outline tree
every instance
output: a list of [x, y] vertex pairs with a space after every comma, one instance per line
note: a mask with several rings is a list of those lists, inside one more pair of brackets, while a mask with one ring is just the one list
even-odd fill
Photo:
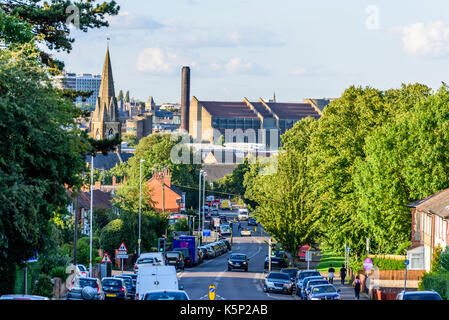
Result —
[[127, 91], [125, 97], [125, 101], [124, 99], [125, 103], [129, 103], [130, 102], [130, 98], [129, 91]]
[[[120, 9], [115, 1], [96, 3], [96, 0], [88, 1], [52, 0], [43, 2], [34, 0], [5, 0], [0, 3], [0, 9], [4, 11], [8, 16], [13, 17], [17, 16], [21, 20], [31, 26], [34, 34], [43, 36], [48, 49], [53, 50], [70, 52], [74, 41], [70, 36], [70, 31], [69, 24], [72, 22], [78, 22], [76, 27], [85, 32], [93, 28], [109, 27], [109, 22], [105, 19], [106, 15], [117, 15]], [[63, 70], [63, 62], [52, 59], [49, 54], [41, 51], [39, 56], [46, 65]]]
[[46, 71], [36, 58], [38, 54], [32, 43], [0, 51], [0, 126], [0, 208], [0, 271], [6, 278], [0, 292], [12, 292], [14, 283], [16, 265], [20, 265], [34, 254], [34, 250], [41, 250], [51, 229], [47, 227], [53, 214], [61, 207], [65, 207], [67, 199], [65, 185], [69, 187], [80, 185], [82, 180], [79, 175], [84, 169], [85, 165], [82, 155], [86, 153], [90, 147], [88, 141], [84, 140], [80, 131], [74, 121], [79, 115], [79, 111], [70, 100], [61, 96], [51, 85], [51, 81]]
[[124, 95], [123, 97], [123, 92], [124, 91], [120, 90], [118, 96], [117, 97], [117, 101], [123, 101]]

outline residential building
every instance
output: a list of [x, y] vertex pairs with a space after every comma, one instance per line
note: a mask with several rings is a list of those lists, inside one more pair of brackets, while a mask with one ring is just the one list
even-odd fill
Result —
[[170, 170], [166, 169], [161, 172], [155, 172], [150, 180], [147, 181], [146, 185], [149, 190], [151, 199], [152, 199], [155, 210], [159, 212], [180, 213], [183, 207], [183, 193], [181, 189], [171, 183], [171, 175]]
[[407, 205], [411, 208], [412, 228], [411, 233], [412, 247], [407, 250], [407, 255], [410, 262], [410, 269], [424, 269], [430, 272], [432, 257], [437, 247], [446, 248], [449, 244], [449, 188]]

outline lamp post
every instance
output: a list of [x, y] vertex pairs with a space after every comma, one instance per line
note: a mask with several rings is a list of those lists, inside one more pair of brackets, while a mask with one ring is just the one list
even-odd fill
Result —
[[92, 277], [92, 237], [93, 229], [92, 225], [93, 219], [93, 187], [94, 187], [93, 183], [94, 163], [94, 157], [95, 156], [91, 155], [91, 186], [90, 190], [91, 195], [90, 204], [90, 253], [89, 272], [89, 276]]
[[142, 163], [146, 161], [147, 160], [141, 159], [140, 162], [140, 169], [139, 167], [140, 173], [140, 186], [139, 205], [139, 228], [138, 247], [138, 256], [140, 256], [141, 248], [141, 207], [142, 189]]
[[201, 201], [201, 178], [204, 171], [202, 170], [200, 170], [199, 175], [199, 208], [198, 212], [199, 218], [198, 230], [199, 236], [199, 242], [201, 246], [201, 233], [200, 229], [201, 221], [201, 208], [202, 210]]
[[[207, 175], [207, 174], [204, 170], [203, 175], [203, 208], [205, 204], [206, 203], [205, 194], [205, 182]], [[202, 233], [204, 230], [205, 213], [204, 207], [203, 209], [202, 224]]]

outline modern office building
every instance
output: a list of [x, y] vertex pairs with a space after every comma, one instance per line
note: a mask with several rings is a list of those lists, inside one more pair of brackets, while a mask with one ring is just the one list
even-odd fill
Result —
[[64, 89], [70, 89], [80, 91], [88, 92], [92, 91], [93, 92], [91, 96], [82, 101], [82, 97], [78, 97], [75, 102], [77, 104], [95, 106], [97, 98], [98, 97], [101, 84], [101, 75], [96, 75], [84, 73], [83, 74], [69, 73], [65, 72], [60, 76], [56, 77], [55, 85], [59, 88]]

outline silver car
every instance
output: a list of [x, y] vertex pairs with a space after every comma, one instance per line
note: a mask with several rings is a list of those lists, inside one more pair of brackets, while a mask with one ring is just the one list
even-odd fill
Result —
[[270, 272], [270, 273], [265, 279], [263, 290], [265, 292], [278, 292], [292, 294], [293, 290], [293, 286], [290, 277], [287, 273], [275, 272]]

